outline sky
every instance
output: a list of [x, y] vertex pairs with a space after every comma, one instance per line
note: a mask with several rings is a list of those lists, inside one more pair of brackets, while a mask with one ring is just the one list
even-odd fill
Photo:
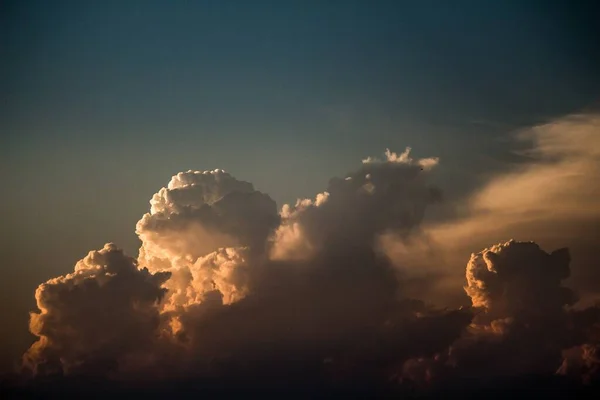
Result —
[[[0, 175], [2, 179], [0, 245], [0, 366], [8, 371], [36, 338], [27, 332], [29, 312], [36, 309], [34, 293], [39, 283], [68, 273], [90, 251], [112, 241], [136, 258], [142, 237], [136, 234], [136, 223], [150, 208], [149, 199], [179, 171], [222, 169], [273, 198], [278, 207], [325, 191], [331, 179], [356, 170], [367, 156], [383, 157], [386, 147], [399, 154], [409, 145], [416, 160], [439, 156], [440, 166], [431, 179], [444, 193], [445, 208], [430, 214], [430, 222], [451, 220], [459, 211], [453, 206], [477, 191], [496, 193], [492, 178], [528, 164], [511, 135], [518, 131], [549, 122], [568, 127], [561, 119], [574, 114], [595, 112], [600, 94], [600, 40], [594, 17], [597, 7], [580, 2], [507, 1], [490, 3], [473, 1], [233, 1], [6, 1], [0, 4]], [[571, 168], [572, 154], [556, 154], [544, 140], [538, 142], [544, 155], [561, 158]], [[470, 254], [495, 243], [495, 239], [459, 254], [462, 277]], [[595, 140], [587, 135], [581, 139], [583, 150]], [[547, 170], [525, 166], [534, 177]], [[441, 225], [430, 232], [447, 237]], [[487, 197], [479, 203], [494, 209]]]

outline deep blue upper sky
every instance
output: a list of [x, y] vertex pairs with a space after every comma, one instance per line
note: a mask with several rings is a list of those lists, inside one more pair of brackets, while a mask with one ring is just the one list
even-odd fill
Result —
[[600, 34], [594, 30], [598, 10], [581, 2], [519, 1], [240, 1], [4, 1], [0, 5], [0, 164], [4, 190], [0, 200], [3, 215], [0, 262], [9, 266], [29, 291], [37, 282], [68, 270], [87, 251], [111, 240], [135, 253], [134, 222], [148, 209], [148, 200], [176, 171], [221, 168], [269, 193], [279, 203], [321, 191], [329, 178], [356, 167], [363, 157], [380, 154], [387, 146], [398, 151], [411, 144], [417, 156], [441, 156], [448, 187], [504, 165], [510, 147], [500, 139], [511, 129], [591, 106], [600, 94]]

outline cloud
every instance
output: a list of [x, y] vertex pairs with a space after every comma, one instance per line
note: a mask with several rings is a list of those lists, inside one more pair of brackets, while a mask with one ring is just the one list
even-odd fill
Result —
[[598, 237], [600, 224], [600, 182], [597, 178], [600, 172], [600, 115], [592, 113], [568, 116], [537, 126], [527, 128], [513, 134], [512, 138], [522, 160], [510, 170], [491, 177], [455, 207], [453, 217], [440, 221], [423, 221], [420, 237], [413, 237], [411, 247], [407, 251], [405, 242], [392, 236], [382, 241], [382, 249], [398, 266], [408, 268], [425, 268], [431, 272], [446, 276], [429, 294], [431, 301], [459, 303], [463, 301], [456, 291], [463, 278], [460, 271], [466, 257], [473, 252], [512, 237], [519, 240], [533, 240], [547, 248], [569, 247], [573, 255], [573, 273], [570, 281], [587, 301], [591, 301], [591, 296], [600, 292], [600, 274], [592, 266], [600, 262], [594, 238]]
[[518, 242], [512, 241], [494, 246], [472, 255], [466, 270], [467, 285], [465, 290], [471, 299], [474, 307], [482, 307], [489, 316], [497, 315], [502, 318], [528, 319], [538, 315], [544, 316], [562, 312], [563, 307], [574, 303], [575, 297], [572, 290], [561, 286], [561, 281], [567, 278], [570, 273], [569, 267], [570, 259], [568, 249], [559, 249], [549, 254], [545, 252], [534, 242]]
[[[325, 359], [331, 360], [327, 368], [339, 368], [340, 360], [359, 361], [360, 368], [382, 369], [417, 352], [428, 354], [442, 350], [455, 340], [472, 317], [467, 310], [438, 310], [406, 296], [406, 284], [376, 247], [377, 236], [390, 230], [401, 236], [408, 236], [422, 221], [426, 208], [440, 199], [440, 191], [429, 185], [421, 160], [413, 160], [404, 154], [385, 161], [366, 163], [343, 179], [333, 178], [325, 191], [313, 200], [300, 200], [292, 207], [286, 204], [278, 215], [270, 198], [221, 170], [179, 173], [151, 199], [151, 210], [138, 223], [137, 232], [142, 242], [138, 264], [149, 267], [152, 274], [127, 258], [131, 273], [110, 270], [103, 275], [93, 272], [94, 283], [141, 275], [151, 277], [156, 285], [156, 296], [143, 307], [143, 315], [152, 315], [152, 319], [139, 335], [139, 341], [131, 344], [108, 339], [113, 333], [87, 329], [94, 326], [92, 310], [106, 301], [126, 303], [108, 309], [103, 326], [108, 327], [110, 318], [122, 318], [130, 324], [137, 318], [116, 312], [132, 302], [138, 311], [135, 282], [119, 286], [121, 292], [113, 294], [110, 286], [99, 283], [91, 289], [80, 289], [81, 301], [69, 298], [47, 311], [45, 302], [40, 301], [41, 315], [68, 315], [75, 320], [51, 328], [59, 338], [63, 329], [76, 331], [77, 352], [66, 343], [51, 345], [58, 340], [47, 334], [28, 352], [27, 361], [40, 373], [39, 347], [74, 366], [80, 357], [93, 366], [98, 351], [111, 360], [114, 371], [138, 367], [152, 376], [199, 376], [237, 371], [252, 374], [287, 370], [290, 374], [301, 365], [312, 365], [317, 377]], [[109, 244], [104, 250], [91, 254], [76, 267], [77, 271], [97, 271], [96, 265], [112, 265], [103, 259], [118, 251]], [[133, 328], [126, 325], [120, 333], [123, 341], [129, 340]], [[76, 278], [69, 276], [55, 280], [60, 289]], [[31, 329], [41, 335], [36, 316]], [[64, 296], [76, 296], [65, 289]], [[142, 347], [147, 358], [138, 355]], [[426, 334], [428, 339], [415, 346]], [[66, 374], [74, 369], [62, 367]]]
[[427, 183], [427, 171], [422, 171], [423, 160], [414, 160], [408, 157], [408, 150], [400, 156], [388, 151], [388, 160], [382, 161], [365, 160], [361, 168], [343, 178], [335, 178], [330, 181], [327, 190], [313, 201], [309, 199], [298, 201], [295, 207], [285, 206], [282, 211], [282, 222], [276, 233], [272, 251], [275, 258], [285, 258], [286, 254], [293, 258], [308, 257], [313, 253], [323, 252], [325, 248], [334, 249], [342, 248], [344, 253], [349, 248], [357, 246], [373, 248], [379, 235], [392, 230], [396, 235], [405, 237], [415, 230], [423, 220], [426, 208], [441, 200], [441, 191]]
[[412, 149], [410, 147], [406, 147], [405, 151], [399, 154], [386, 149], [385, 154], [385, 160], [381, 160], [376, 158], [369, 157], [363, 160], [363, 164], [384, 163], [394, 163], [410, 165], [415, 165], [419, 166], [423, 169], [430, 169], [436, 166], [439, 162], [439, 158], [435, 157], [426, 158], [415, 160], [409, 156]]
[[600, 323], [600, 309], [594, 308], [579, 311], [569, 308], [577, 301], [574, 292], [561, 284], [569, 275], [570, 256], [568, 250], [563, 248], [550, 253], [544, 252], [535, 242], [517, 242], [513, 240], [484, 249], [472, 255], [466, 267], [466, 292], [471, 299], [475, 315], [469, 326], [455, 342], [445, 351], [428, 358], [421, 357], [409, 360], [403, 364], [401, 376], [421, 384], [451, 377], [501, 378], [536, 375], [552, 375], [556, 370], [565, 375], [590, 376], [597, 371], [595, 346], [588, 343], [595, 335], [590, 334], [590, 328]]
[[[402, 283], [386, 258], [375, 250], [376, 239], [379, 234], [390, 230], [406, 236], [422, 221], [425, 208], [440, 199], [439, 190], [429, 186], [418, 161], [368, 163], [343, 179], [332, 179], [324, 192], [311, 199], [298, 200], [294, 206], [284, 205], [280, 213], [281, 223], [269, 239], [265, 254], [248, 250], [243, 263], [233, 263], [230, 271], [235, 271], [234, 292], [244, 294], [227, 304], [229, 289], [223, 289], [218, 282], [204, 287], [204, 295], [210, 295], [210, 306], [200, 297], [172, 316], [178, 321], [178, 335], [195, 360], [215, 360], [212, 365], [225, 362], [233, 369], [246, 369], [246, 373], [255, 373], [249, 365], [269, 363], [267, 370], [288, 368], [279, 361], [281, 356], [297, 359], [299, 364], [312, 364], [318, 372], [324, 358], [332, 359], [332, 365], [357, 351], [365, 334], [376, 348], [384, 342], [398, 350], [397, 358], [411, 354], [409, 342], [437, 323], [448, 328], [432, 329], [432, 340], [426, 345], [438, 350], [451, 343], [470, 319], [470, 313], [463, 311], [437, 314], [416, 302], [407, 302]], [[191, 277], [203, 258], [199, 258], [183, 286], [187, 294], [196, 287]], [[392, 349], [384, 346], [376, 351], [381, 362], [389, 364], [388, 354]], [[210, 273], [220, 277], [223, 263], [215, 267], [211, 260]], [[392, 339], [401, 333], [407, 338], [399, 341]], [[239, 250], [228, 248], [227, 253]]]
[[31, 313], [30, 331], [39, 338], [24, 356], [24, 365], [37, 374], [79, 374], [106, 375], [119, 372], [126, 357], [145, 352], [152, 347], [159, 328], [159, 310], [156, 306], [166, 292], [161, 286], [170, 277], [168, 272], [151, 273], [146, 269], [139, 269], [135, 260], [127, 256], [113, 244], [106, 244], [103, 249], [91, 252], [76, 264], [74, 272], [48, 281], [37, 288], [35, 296], [40, 313]]
[[582, 310], [574, 310], [570, 315], [570, 324], [574, 329], [571, 345], [573, 346], [563, 350], [563, 361], [560, 367], [557, 371], [557, 374], [574, 378], [586, 383], [600, 382], [600, 306], [596, 305]]
[[[568, 344], [566, 307], [575, 303], [576, 297], [572, 290], [562, 286], [562, 281], [569, 276], [570, 255], [567, 249], [560, 249], [550, 253], [543, 251], [536, 243], [511, 241], [491, 247], [472, 255], [466, 270], [467, 285], [465, 289], [472, 301], [473, 306], [482, 310], [475, 318], [472, 325], [473, 337], [466, 340], [477, 340], [474, 353], [479, 353], [479, 348], [486, 348], [497, 373], [503, 374], [550, 373], [556, 370], [556, 364], [560, 362], [561, 350]], [[471, 353], [468, 347], [464, 353]], [[457, 355], [458, 359], [467, 356]]]
[[573, 376], [588, 384], [594, 381], [598, 381], [600, 378], [600, 345], [596, 344], [584, 344], [584, 345], [573, 347], [563, 352], [564, 360], [557, 372], [557, 374], [569, 376]]
[[152, 271], [169, 271], [173, 276], [167, 283], [168, 292], [166, 304], [169, 309], [188, 306], [200, 302], [206, 292], [213, 290], [211, 286], [223, 291], [226, 304], [243, 296], [246, 290], [241, 283], [247, 275], [246, 259], [249, 249], [262, 254], [268, 237], [277, 226], [279, 219], [275, 203], [269, 196], [255, 190], [251, 183], [239, 181], [223, 170], [216, 169], [212, 171], [186, 171], [173, 176], [167, 187], [161, 188], [152, 198], [150, 212], [145, 214], [137, 224], [136, 231], [142, 243], [138, 260], [140, 264], [146, 266]]
[[[577, 201], [596, 190], [589, 173], [596, 170], [599, 152], [593, 147], [595, 117], [588, 116], [563, 120], [519, 134], [519, 139], [532, 141], [531, 161], [507, 174], [497, 176], [472, 195], [462, 217], [443, 223], [427, 223], [427, 210], [442, 200], [441, 191], [428, 180], [440, 161], [436, 158], [412, 159], [409, 148], [399, 154], [386, 150], [385, 160], [366, 158], [358, 169], [341, 178], [333, 178], [321, 194], [277, 209], [270, 197], [221, 170], [179, 173], [152, 197], [150, 210], [137, 224], [136, 231], [142, 243], [137, 262], [110, 244], [76, 264], [75, 272], [40, 285], [36, 294], [40, 313], [32, 314], [31, 331], [40, 338], [23, 357], [26, 366], [40, 376], [57, 371], [70, 375], [84, 374], [125, 379], [221, 378], [231, 380], [295, 379], [313, 383], [350, 382], [358, 376], [376, 383], [437, 382], [460, 376], [494, 377], [534, 373], [594, 378], [596, 372], [600, 308], [577, 308], [575, 289], [567, 287], [573, 253], [564, 248], [548, 253], [536, 242], [510, 241], [487, 247], [517, 227], [521, 236], [542, 232], [560, 239], [583, 219], [597, 217], [595, 201], [587, 199], [576, 209]], [[460, 293], [468, 302], [462, 309], [447, 301], [444, 292]], [[582, 143], [566, 143], [565, 132], [571, 129]]]
[[267, 195], [255, 190], [252, 184], [237, 180], [223, 170], [217, 169], [213, 171], [193, 171], [181, 172], [173, 177], [166, 188], [162, 188], [150, 199], [151, 209], [137, 224], [136, 231], [142, 242], [140, 253], [140, 261], [152, 269], [161, 269], [194, 262], [197, 258], [224, 247], [249, 246], [260, 248], [268, 236], [278, 223], [278, 217], [275, 202]]
[[600, 115], [575, 115], [518, 132], [515, 138], [520, 142], [533, 144], [530, 149], [522, 152], [524, 156], [530, 157], [532, 161], [510, 173], [496, 177], [473, 197], [471, 207], [476, 212], [483, 214], [500, 213], [509, 218], [511, 223], [517, 218], [523, 218], [527, 221], [546, 219], [558, 220], [560, 218], [587, 218], [600, 215], [600, 206], [592, 199], [600, 193], [600, 185], [589, 179], [598, 173], [600, 166], [600, 138], [597, 134], [600, 130]]

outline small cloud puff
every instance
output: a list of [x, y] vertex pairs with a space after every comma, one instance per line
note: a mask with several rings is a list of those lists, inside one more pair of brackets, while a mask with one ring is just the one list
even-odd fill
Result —
[[386, 159], [382, 161], [382, 160], [375, 158], [369, 157], [363, 160], [363, 164], [382, 163], [396, 163], [410, 165], [415, 165], [427, 170], [431, 169], [438, 165], [439, 161], [439, 158], [435, 157], [426, 158], [415, 160], [411, 157], [410, 158], [411, 147], [406, 147], [405, 151], [399, 154], [386, 149], [385, 153]]

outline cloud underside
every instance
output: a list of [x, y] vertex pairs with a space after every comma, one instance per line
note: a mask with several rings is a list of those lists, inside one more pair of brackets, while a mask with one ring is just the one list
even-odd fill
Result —
[[[569, 118], [520, 134], [534, 144], [529, 165], [494, 178], [470, 198], [466, 215], [443, 224], [426, 223], [426, 210], [442, 200], [441, 191], [428, 182], [438, 165], [438, 158], [413, 159], [409, 148], [399, 154], [387, 150], [384, 159], [365, 158], [359, 169], [342, 178], [332, 178], [324, 192], [278, 210], [273, 200], [250, 183], [237, 180], [224, 170], [181, 172], [152, 197], [150, 210], [137, 222], [136, 231], [142, 243], [138, 259], [128, 257], [112, 243], [78, 261], [72, 273], [42, 283], [35, 292], [39, 311], [31, 314], [30, 331], [39, 338], [23, 357], [24, 370], [37, 375], [87, 375], [129, 380], [224, 376], [268, 376], [272, 374], [311, 374], [320, 379], [350, 379], [357, 374], [371, 374], [385, 380], [423, 384], [458, 376], [505, 376], [524, 374], [561, 374], [588, 381], [595, 379], [599, 371], [600, 313], [597, 308], [577, 309], [578, 295], [564, 284], [571, 274], [571, 253], [566, 248], [548, 252], [532, 241], [505, 241], [514, 226], [531, 231], [543, 223], [567, 221], [574, 227], [582, 219], [600, 217], [598, 203], [591, 196], [598, 193], [598, 183], [590, 178], [598, 170], [598, 116]], [[430, 302], [425, 293], [434, 293], [446, 276], [456, 274], [443, 261], [463, 256], [462, 279], [452, 290], [468, 295], [470, 307], [456, 308]], [[481, 250], [480, 240], [498, 244]]]

